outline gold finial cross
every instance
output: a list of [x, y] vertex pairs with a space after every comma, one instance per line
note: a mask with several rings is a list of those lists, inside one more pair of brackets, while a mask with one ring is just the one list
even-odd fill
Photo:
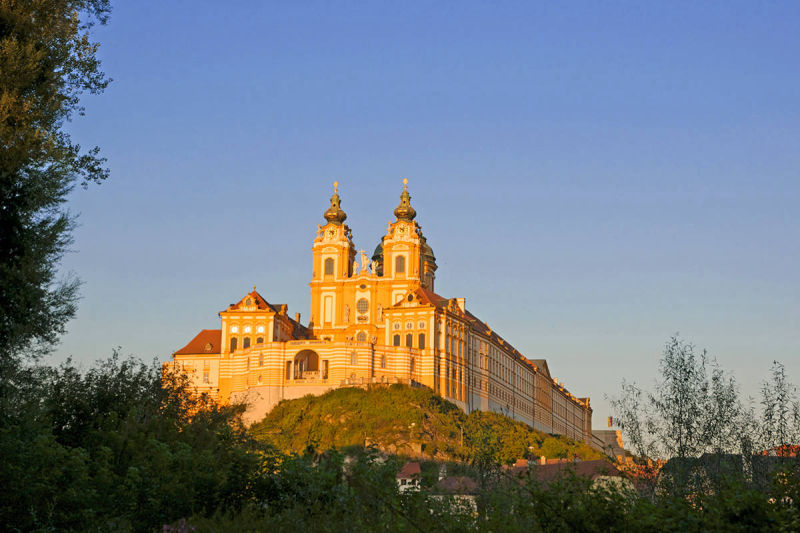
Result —
[[334, 192], [337, 193], [338, 191], [338, 185], [339, 185], [338, 181], [334, 181]]
[[407, 190], [408, 179], [406, 178], [404, 178], [403, 181], [404, 186], [404, 190]]

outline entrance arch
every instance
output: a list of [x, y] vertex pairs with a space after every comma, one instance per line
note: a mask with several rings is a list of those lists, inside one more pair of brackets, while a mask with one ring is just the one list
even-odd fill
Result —
[[313, 350], [306, 349], [297, 353], [294, 358], [294, 379], [302, 379], [306, 378], [319, 377], [319, 355]]

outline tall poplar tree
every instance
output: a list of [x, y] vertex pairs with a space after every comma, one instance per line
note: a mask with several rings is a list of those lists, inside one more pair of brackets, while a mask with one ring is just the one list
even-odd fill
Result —
[[105, 24], [111, 9], [108, 0], [0, 0], [0, 364], [5, 370], [21, 360], [22, 354], [40, 354], [55, 342], [76, 310], [78, 279], [58, 279], [59, 262], [70, 243], [74, 220], [65, 207], [68, 194], [76, 184], [85, 185], [107, 179], [108, 171], [98, 148], [82, 149], [65, 131], [64, 126], [73, 116], [84, 114], [79, 99], [86, 92], [94, 94], [102, 92], [110, 81], [101, 70], [97, 56], [98, 44], [90, 39], [90, 31], [94, 24]]

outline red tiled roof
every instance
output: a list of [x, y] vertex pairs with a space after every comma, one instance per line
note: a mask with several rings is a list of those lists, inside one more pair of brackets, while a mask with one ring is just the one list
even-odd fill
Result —
[[450, 476], [440, 480], [436, 486], [437, 492], [440, 492], [448, 494], [473, 494], [477, 492], [478, 486], [477, 482], [471, 478], [464, 476]]
[[578, 476], [593, 480], [599, 476], [621, 476], [620, 472], [614, 465], [607, 461], [602, 460], [596, 460], [576, 462], [564, 462], [555, 464], [539, 465], [531, 467], [533, 475], [537, 480], [544, 482], [552, 482], [562, 475], [571, 470]]
[[396, 477], [398, 479], [409, 479], [416, 475], [417, 476], [421, 475], [421, 470], [419, 462], [408, 462], [398, 473]]
[[417, 296], [420, 302], [426, 305], [433, 305], [437, 307], [442, 307], [447, 305], [448, 300], [445, 298], [429, 290], [419, 287], [414, 291]]
[[173, 355], [217, 354], [221, 354], [221, 330], [217, 329], [215, 330], [205, 329], [200, 331], [186, 346], [176, 351]]

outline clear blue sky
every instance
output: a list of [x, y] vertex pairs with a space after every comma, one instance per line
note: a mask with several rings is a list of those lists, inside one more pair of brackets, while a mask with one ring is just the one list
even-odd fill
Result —
[[105, 70], [115, 80], [103, 96], [85, 98], [88, 113], [69, 127], [77, 141], [101, 146], [113, 173], [107, 183], [73, 192], [70, 209], [80, 215], [73, 248], [63, 265], [84, 279], [80, 308], [53, 360], [71, 356], [87, 364], [121, 346], [124, 352], [164, 361], [202, 328], [218, 327], [217, 313], [255, 285], [266, 298], [308, 316], [311, 245], [336, 178], [357, 246], [371, 252], [390, 221], [406, 176], [418, 218], [439, 261], [437, 292], [447, 297], [466, 297], [468, 307], [530, 358], [547, 357], [551, 371], [577, 396], [591, 396], [598, 428], [609, 413], [604, 394], [616, 395], [622, 377], [651, 384], [663, 344], [675, 332], [705, 348], [737, 376], [745, 393], [754, 395], [773, 358], [784, 362], [794, 383], [800, 377], [800, 2], [576, 2], [565, 5], [551, 2], [117, 2], [109, 25], [96, 31]]

